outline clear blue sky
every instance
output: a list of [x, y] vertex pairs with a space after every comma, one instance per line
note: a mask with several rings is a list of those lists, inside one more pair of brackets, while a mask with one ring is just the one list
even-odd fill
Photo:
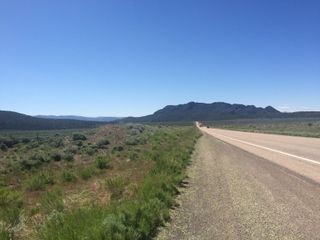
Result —
[[30, 0], [26, 1], [8, 0], [0, 0], [0, 109], [11, 110], [29, 114], [73, 114], [91, 116], [105, 115], [122, 116], [132, 115], [137, 116], [151, 113], [168, 104], [177, 104], [191, 101], [204, 102], [223, 101], [233, 103], [254, 104], [258, 106], [271, 105], [281, 110], [291, 111], [298, 110], [320, 110], [320, 1], [316, 0], [210, 0], [206, 1], [200, 0], [144, 0], [86, 0]]

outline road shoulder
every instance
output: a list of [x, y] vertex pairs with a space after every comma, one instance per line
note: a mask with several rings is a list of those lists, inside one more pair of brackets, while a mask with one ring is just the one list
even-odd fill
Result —
[[287, 171], [273, 163], [216, 139], [211, 136], [204, 134], [197, 144], [192, 165], [189, 169], [189, 185], [178, 198], [180, 207], [172, 211], [172, 221], [160, 231], [157, 240], [172, 239], [303, 239], [316, 239], [320, 232], [317, 226], [320, 221], [320, 203], [316, 200], [320, 195], [319, 185], [315, 184]]

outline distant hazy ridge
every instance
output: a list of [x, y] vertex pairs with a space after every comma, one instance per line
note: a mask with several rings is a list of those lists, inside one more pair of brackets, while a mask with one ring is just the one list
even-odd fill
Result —
[[6, 111], [0, 111], [0, 130], [40, 130], [61, 129], [65, 129], [86, 128], [95, 127], [104, 123], [102, 122], [82, 121], [76, 120], [50, 119], [46, 119], [34, 117], [14, 112]]

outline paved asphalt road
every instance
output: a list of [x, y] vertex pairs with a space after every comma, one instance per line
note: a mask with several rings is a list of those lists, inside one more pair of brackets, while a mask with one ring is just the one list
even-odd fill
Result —
[[320, 138], [314, 138], [298, 137], [279, 135], [234, 131], [202, 127], [201, 130], [227, 143], [231, 144], [251, 153], [269, 160], [300, 174], [320, 183]]
[[195, 153], [193, 157], [193, 163], [189, 170], [189, 185], [177, 199], [181, 206], [172, 211], [172, 221], [160, 231], [157, 239], [205, 240], [217, 239], [221, 240], [230, 239], [320, 239], [320, 190], [319, 177], [320, 171], [319, 158], [320, 150], [319, 139], [300, 138], [265, 134], [245, 133], [222, 130], [202, 128], [204, 135], [197, 144]]

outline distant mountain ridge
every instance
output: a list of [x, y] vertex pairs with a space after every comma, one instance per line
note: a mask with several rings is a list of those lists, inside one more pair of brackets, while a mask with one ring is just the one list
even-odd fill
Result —
[[320, 117], [320, 112], [305, 112], [285, 113], [281, 112], [270, 106], [264, 108], [251, 105], [236, 104], [232, 104], [221, 102], [208, 103], [204, 103], [188, 102], [190, 103], [175, 105], [169, 105], [160, 110], [157, 111], [153, 114], [141, 117], [131, 117], [120, 120], [123, 122], [179, 122], [186, 121], [184, 122], [193, 121], [208, 121], [217, 120], [240, 119], [269, 118], [287, 118], [294, 117], [298, 118], [300, 117], [305, 118], [316, 117]]
[[[124, 123], [135, 122], [139, 123], [148, 122], [180, 122], [203, 121], [223, 120], [242, 119], [275, 118], [320, 118], [320, 112], [318, 111], [285, 113], [281, 112], [270, 106], [263, 108], [252, 105], [232, 104], [222, 102], [208, 103], [203, 103], [189, 102], [189, 103], [177, 105], [169, 105], [161, 109], [150, 115], [139, 117], [130, 117], [121, 119], [117, 118], [107, 117], [89, 118], [77, 116], [46, 116], [36, 117], [9, 111], [0, 111], [0, 130], [43, 130], [89, 128], [100, 126], [107, 123], [107, 121]], [[74, 119], [67, 119], [64, 117], [69, 117]]]
[[63, 119], [76, 120], [87, 121], [104, 122], [109, 122], [119, 120], [122, 118], [120, 117], [88, 117], [72, 115], [37, 115], [33, 117], [48, 119]]
[[78, 120], [62, 119], [46, 119], [34, 117], [27, 115], [15, 112], [9, 111], [0, 111], [0, 130], [54, 130], [65, 129], [90, 128], [99, 126], [105, 124], [102, 122], [82, 121]]

